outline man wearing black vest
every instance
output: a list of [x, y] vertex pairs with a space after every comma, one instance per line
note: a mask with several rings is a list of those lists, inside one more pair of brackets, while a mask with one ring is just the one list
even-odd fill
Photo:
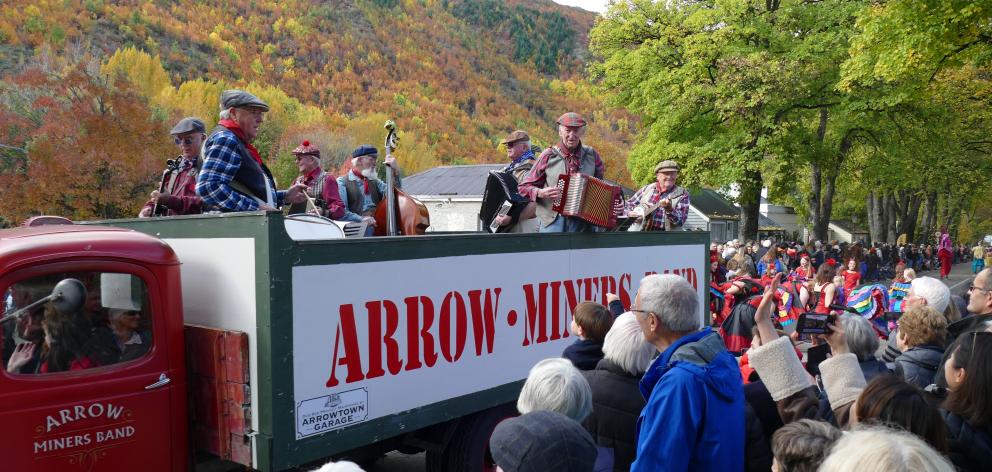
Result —
[[[340, 198], [346, 206], [345, 213], [341, 220], [356, 222], [368, 221], [369, 236], [375, 226], [374, 212], [377, 205], [386, 193], [386, 183], [378, 179], [376, 172], [377, 149], [373, 145], [364, 144], [355, 149], [352, 154], [352, 170], [337, 179], [338, 190]], [[392, 170], [397, 188], [401, 187], [398, 164], [392, 155], [387, 155], [384, 162], [388, 168]]]
[[528, 175], [519, 183], [518, 192], [537, 204], [536, 213], [540, 221], [540, 232], [588, 232], [601, 231], [601, 228], [576, 217], [565, 217], [552, 210], [552, 203], [561, 194], [557, 186], [558, 177], [562, 174], [581, 173], [603, 179], [605, 172], [605, 167], [598, 153], [591, 147], [582, 145], [581, 140], [585, 131], [586, 121], [577, 113], [569, 112], [562, 115], [556, 122], [561, 142], [544, 150]]
[[239, 90], [226, 90], [221, 95], [220, 104], [221, 111], [219, 124], [211, 133], [204, 145], [203, 167], [197, 179], [196, 191], [203, 199], [205, 204], [227, 212], [264, 210], [269, 211], [278, 209], [284, 202], [300, 203], [305, 201], [304, 186], [296, 185], [285, 191], [279, 191], [270, 171], [262, 160], [258, 151], [252, 144], [264, 119], [264, 113], [270, 109], [265, 102], [250, 93]]

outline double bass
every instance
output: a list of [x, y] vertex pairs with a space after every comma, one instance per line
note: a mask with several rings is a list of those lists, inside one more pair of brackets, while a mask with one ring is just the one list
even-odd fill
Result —
[[[393, 169], [389, 168], [386, 172], [386, 190], [384, 198], [380, 201], [375, 210], [374, 216], [376, 224], [374, 236], [417, 235], [423, 235], [430, 224], [429, 212], [426, 205], [396, 188], [393, 177]], [[399, 141], [395, 123], [389, 119], [384, 126], [388, 133], [385, 139], [385, 152], [388, 157], [397, 147]]]

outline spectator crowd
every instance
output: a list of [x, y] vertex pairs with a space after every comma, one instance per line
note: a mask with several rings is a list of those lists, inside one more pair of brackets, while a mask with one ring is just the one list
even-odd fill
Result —
[[[915, 275], [934, 268], [926, 247], [813, 244], [808, 247], [775, 244], [711, 246], [712, 296], [745, 310], [749, 338], [743, 347], [720, 318], [723, 308], [703, 307], [697, 291], [686, 279], [670, 274], [646, 276], [642, 281], [630, 308], [610, 293], [608, 307], [588, 300], [575, 306], [570, 330], [577, 340], [558, 357], [539, 361], [530, 371], [516, 403], [520, 415], [500, 422], [489, 441], [491, 455], [499, 469], [507, 472], [548, 471], [980, 471], [992, 464], [992, 292], [992, 269], [973, 264], [974, 276], [964, 296], [952, 295], [949, 287], [934, 277]], [[894, 312], [891, 306], [864, 314], [845, 307], [839, 300], [886, 275], [902, 295]], [[794, 296], [795, 310], [831, 313], [825, 334], [802, 335], [790, 320], [786, 293]], [[967, 250], [954, 256], [959, 262], [978, 255], [978, 251]], [[708, 324], [699, 315], [709, 310]]]

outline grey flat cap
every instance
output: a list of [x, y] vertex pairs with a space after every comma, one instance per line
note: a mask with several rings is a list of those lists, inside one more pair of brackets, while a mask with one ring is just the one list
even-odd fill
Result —
[[186, 117], [181, 120], [174, 126], [170, 132], [171, 135], [177, 135], [192, 132], [196, 132], [205, 133], [205, 125], [200, 119], [193, 117]]
[[232, 89], [223, 91], [220, 100], [221, 108], [225, 110], [234, 107], [256, 107], [269, 112], [269, 106], [263, 101], [256, 96], [246, 91]]
[[675, 161], [669, 160], [665, 160], [656, 165], [655, 169], [655, 173], [662, 171], [679, 171], [680, 167]]

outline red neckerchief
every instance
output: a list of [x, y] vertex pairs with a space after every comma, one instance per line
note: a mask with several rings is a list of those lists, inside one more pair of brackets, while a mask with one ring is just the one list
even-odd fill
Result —
[[263, 162], [258, 151], [248, 140], [243, 130], [235, 121], [228, 119], [220, 120], [218, 124], [226, 128], [235, 134], [239, 138], [256, 162], [261, 166]]
[[367, 194], [369, 193], [369, 183], [367, 178], [363, 175], [359, 169], [353, 167], [352, 173], [359, 178], [362, 182], [364, 186], [364, 193]]
[[563, 142], [558, 142], [557, 148], [561, 154], [565, 159], [566, 165], [569, 173], [578, 173], [581, 164], [580, 161], [582, 146], [581, 142], [579, 142], [575, 150], [569, 150]]
[[305, 185], [308, 187], [312, 186], [315, 180], [321, 171], [320, 167], [318, 166], [311, 171], [307, 174], [299, 177], [298, 183]]

